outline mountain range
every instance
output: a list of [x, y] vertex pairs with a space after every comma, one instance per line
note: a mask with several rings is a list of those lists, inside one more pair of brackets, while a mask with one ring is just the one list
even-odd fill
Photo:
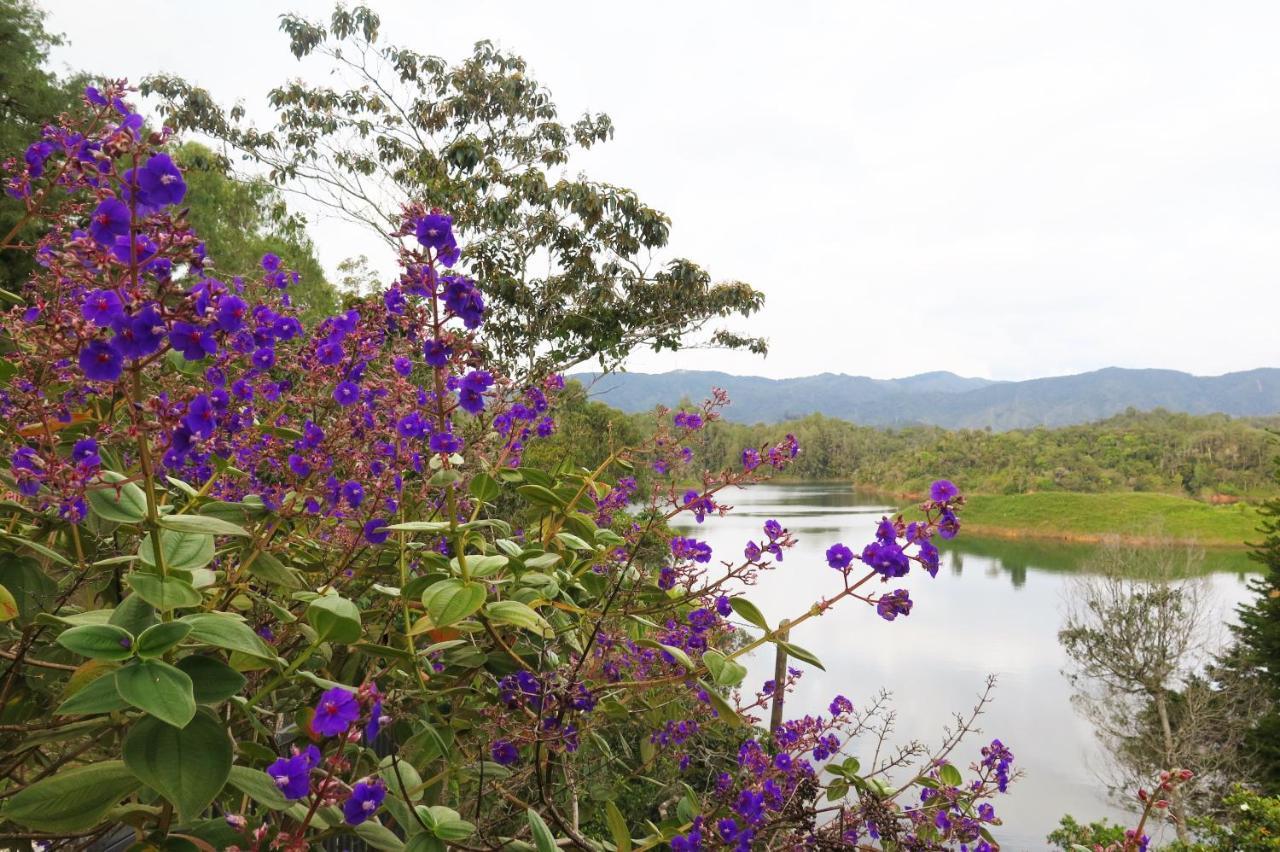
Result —
[[1158, 408], [1185, 413], [1222, 413], [1235, 416], [1262, 416], [1280, 413], [1280, 368], [1263, 368], [1208, 377], [1169, 370], [1108, 368], [1082, 374], [1017, 381], [994, 381], [935, 372], [888, 380], [829, 373], [798, 378], [774, 379], [709, 371], [677, 371], [655, 374], [638, 373], [580, 374], [570, 375], [587, 386], [593, 399], [630, 413], [707, 397], [712, 387], [725, 388], [733, 402], [723, 413], [727, 420], [748, 423], [781, 421], [817, 413], [862, 424], [879, 426], [934, 425], [949, 428], [989, 428], [996, 430], [1062, 426], [1101, 420], [1131, 408], [1142, 411]]

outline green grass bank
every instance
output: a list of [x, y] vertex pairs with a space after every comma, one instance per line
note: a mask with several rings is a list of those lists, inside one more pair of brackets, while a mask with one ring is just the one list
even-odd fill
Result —
[[1207, 547], [1245, 548], [1245, 543], [1257, 540], [1258, 512], [1253, 506], [1242, 503], [1217, 506], [1173, 495], [1141, 492], [1093, 494], [1089, 493], [1040, 492], [1014, 495], [975, 495], [968, 497], [963, 515], [965, 531], [973, 534], [1010, 538], [1038, 538], [1089, 543], [1116, 535], [1139, 542], [1170, 538]]

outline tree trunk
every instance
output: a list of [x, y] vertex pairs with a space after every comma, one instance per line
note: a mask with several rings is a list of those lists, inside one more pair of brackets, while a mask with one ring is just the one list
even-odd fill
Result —
[[[1154, 699], [1162, 730], [1165, 755], [1164, 768], [1169, 771], [1181, 768], [1175, 764], [1175, 751], [1166, 700], [1166, 693], [1162, 690], [1156, 693]], [[1179, 841], [1185, 843], [1189, 842], [1189, 834], [1186, 824], [1186, 817], [1181, 790], [1175, 786], [1170, 792], [1170, 810], [1175, 820], [1175, 828]]]

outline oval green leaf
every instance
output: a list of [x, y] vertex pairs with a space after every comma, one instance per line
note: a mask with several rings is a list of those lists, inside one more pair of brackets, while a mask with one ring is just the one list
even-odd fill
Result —
[[135, 776], [176, 806], [181, 819], [186, 822], [194, 820], [214, 799], [226, 784], [232, 765], [232, 746], [226, 727], [206, 710], [195, 715], [185, 727], [178, 729], [152, 716], [145, 716], [132, 726], [125, 738], [122, 749], [125, 763]]
[[141, 709], [176, 728], [184, 728], [196, 714], [196, 706], [191, 678], [184, 672], [173, 666], [158, 660], [144, 660], [134, 664], [123, 667], [114, 674], [116, 687], [121, 697], [133, 706]]

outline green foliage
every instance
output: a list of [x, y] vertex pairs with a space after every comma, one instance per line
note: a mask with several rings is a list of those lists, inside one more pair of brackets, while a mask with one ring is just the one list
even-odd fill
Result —
[[[45, 65], [50, 48], [62, 44], [62, 37], [45, 29], [45, 13], [34, 0], [5, 0], [0, 6], [0, 162], [11, 156], [21, 157], [25, 147], [39, 139], [42, 126], [75, 105], [74, 84], [57, 78]], [[27, 252], [5, 249], [0, 251], [0, 288], [13, 291], [32, 266]], [[0, 237], [8, 233], [23, 217], [23, 205], [6, 195], [0, 193]], [[21, 238], [32, 238], [41, 233], [37, 227], [29, 226], [20, 231]]]
[[1069, 813], [1060, 819], [1059, 826], [1047, 836], [1047, 842], [1063, 852], [1076, 852], [1076, 847], [1083, 846], [1090, 850], [1097, 846], [1107, 848], [1125, 841], [1125, 826], [1103, 819], [1084, 824], [1080, 823]]
[[1261, 522], [1258, 529], [1262, 536], [1250, 554], [1262, 567], [1262, 575], [1251, 583], [1254, 599], [1238, 607], [1238, 624], [1233, 628], [1237, 647], [1227, 665], [1257, 679], [1260, 687], [1270, 700], [1269, 711], [1256, 716], [1249, 743], [1259, 768], [1259, 780], [1265, 791], [1273, 795], [1280, 795], [1280, 498], [1272, 498], [1260, 507]]
[[[623, 187], [564, 175], [575, 150], [587, 150], [613, 137], [613, 124], [606, 114], [589, 115], [563, 124], [548, 91], [529, 75], [524, 59], [479, 41], [470, 56], [457, 63], [381, 42], [380, 19], [370, 8], [336, 9], [327, 26], [286, 14], [281, 24], [295, 58], [323, 62], [328, 84], [314, 87], [297, 77], [268, 92], [278, 125], [266, 130], [242, 125], [243, 108], [221, 109], [208, 92], [184, 80], [158, 75], [145, 79], [142, 91], [159, 96], [167, 124], [208, 134], [244, 154], [275, 185], [299, 190], [386, 239], [400, 230], [397, 212], [405, 202], [425, 200], [446, 209], [467, 241], [462, 266], [483, 283], [491, 317], [483, 339], [509, 374], [541, 373], [596, 359], [603, 365], [616, 365], [636, 346], [676, 350], [714, 319], [755, 313], [763, 305], [763, 295], [743, 282], [712, 283], [709, 274], [687, 258], [670, 260], [658, 272], [647, 272], [647, 257], [667, 245], [670, 223], [666, 216]], [[764, 352], [764, 341], [722, 329], [708, 336], [714, 345]]]
[[1196, 841], [1188, 843], [1176, 842], [1161, 848], [1171, 852], [1272, 852], [1280, 847], [1280, 798], [1261, 796], [1242, 787], [1238, 787], [1223, 799], [1222, 818], [1214, 820], [1206, 819], [1192, 819], [1191, 826]]
[[[1217, 494], [1244, 497], [1275, 493], [1270, 469], [1276, 439], [1265, 423], [1214, 415], [1190, 415], [1156, 411], [1121, 415], [1096, 423], [1069, 427], [998, 432], [917, 427], [890, 429], [862, 426], [819, 415], [779, 424], [750, 426], [721, 422], [712, 425], [701, 439], [702, 456], [710, 465], [732, 462], [744, 446], [760, 446], [781, 431], [796, 433], [804, 452], [788, 475], [806, 479], [837, 479], [880, 490], [921, 495], [938, 470], [945, 470], [966, 494], [1019, 494], [1044, 491], [1087, 492], [1148, 491], [1199, 497]], [[644, 415], [634, 415], [640, 424], [649, 419]]]

